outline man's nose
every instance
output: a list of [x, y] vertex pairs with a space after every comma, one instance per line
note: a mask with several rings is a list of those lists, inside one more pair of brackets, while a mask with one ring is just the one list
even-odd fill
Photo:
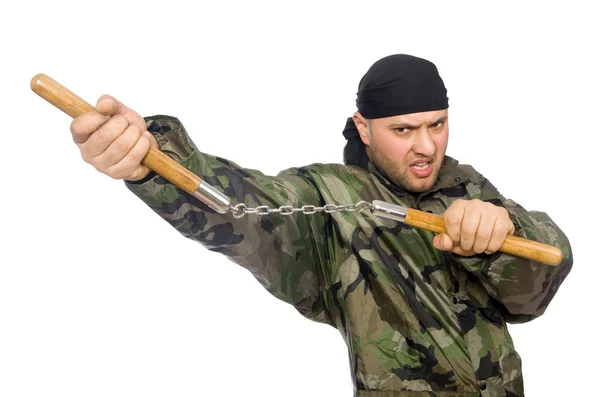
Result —
[[415, 131], [415, 140], [413, 146], [413, 151], [416, 153], [422, 154], [426, 156], [431, 156], [435, 153], [436, 149], [436, 145], [430, 134], [430, 133], [426, 127], [422, 127]]

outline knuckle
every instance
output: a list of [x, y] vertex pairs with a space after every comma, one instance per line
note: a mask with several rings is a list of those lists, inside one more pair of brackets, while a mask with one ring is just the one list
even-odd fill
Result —
[[464, 244], [469, 248], [473, 248], [472, 247], [475, 241], [475, 235], [469, 232], [462, 232], [460, 238], [461, 245]]
[[505, 222], [501, 222], [499, 221], [496, 226], [495, 235], [498, 237], [504, 237], [508, 232], [510, 228], [509, 224]]
[[90, 126], [91, 122], [90, 117], [87, 117], [87, 115], [83, 115], [74, 119], [70, 124], [70, 130], [72, 137], [75, 142], [80, 142], [85, 140], [86, 136], [93, 132]]
[[140, 138], [142, 136], [142, 132], [139, 127], [134, 124], [130, 124], [127, 129], [127, 133], [131, 136], [131, 139], [135, 142], [137, 142]]
[[135, 168], [140, 166], [141, 164], [141, 158], [139, 154], [140, 153], [130, 152], [127, 156], [126, 155], [122, 161], [122, 162], [125, 166], [129, 168], [128, 172], [130, 172]]
[[481, 245], [474, 245], [473, 250], [475, 253], [479, 254], [485, 251], [486, 247], [485, 247]]
[[452, 212], [456, 212], [460, 211], [464, 208], [465, 204], [465, 200], [461, 199], [456, 199], [458, 200], [453, 201], [449, 207], [448, 206], [448, 211]]
[[119, 179], [120, 174], [119, 171], [114, 168], [108, 168], [105, 172], [105, 174], [114, 179]]
[[466, 229], [461, 231], [461, 240], [466, 242], [470, 242], [474, 241], [475, 237], [475, 233], [471, 230], [470, 229]]
[[491, 243], [488, 247], [487, 250], [491, 252], [495, 252], [499, 250], [501, 248], [502, 244], [495, 243]]
[[505, 239], [506, 235], [507, 234], [499, 230], [498, 232], [493, 234], [490, 240], [489, 247], [499, 249], [502, 245]]
[[502, 242], [504, 239], [506, 235], [506, 234], [503, 230], [499, 229], [497, 229], [493, 234], [490, 239], [490, 244], [488, 245], [495, 245], [499, 243], [497, 242]]
[[115, 140], [111, 146], [112, 152], [118, 154], [128, 153], [130, 147], [129, 142], [124, 136], [122, 139], [119, 139]]
[[141, 141], [141, 143], [145, 149], [146, 150], [148, 150], [152, 144], [151, 141], [151, 139], [143, 133], [140, 139]]
[[140, 153], [136, 150], [135, 145], [123, 158], [120, 163], [127, 164], [127, 166], [134, 166], [140, 163], [141, 162]]
[[444, 214], [444, 220], [447, 225], [456, 225], [458, 224], [460, 219], [457, 215], [456, 213], [447, 211]]
[[486, 231], [482, 231], [484, 232], [477, 232], [476, 239], [478, 242], [482, 243], [486, 243], [490, 240], [491, 236], [491, 233]]
[[118, 126], [122, 128], [123, 130], [127, 128], [129, 125], [128, 119], [123, 115], [122, 115], [119, 114], [112, 117], [111, 120], [114, 123]]
[[101, 128], [94, 133], [97, 142], [102, 143], [102, 144], [109, 143], [114, 139], [114, 135], [112, 129], [107, 127], [108, 128]]
[[139, 144], [135, 146], [137, 150], [132, 150], [131, 156], [133, 161], [137, 164], [141, 164], [142, 160], [150, 148], [150, 144], [149, 140], [140, 140]]
[[85, 150], [81, 150], [81, 156], [84, 162], [89, 163], [91, 163], [92, 158], [90, 154]]
[[137, 163], [141, 162], [137, 159], [139, 158], [141, 154], [140, 145], [136, 143], [137, 144], [133, 145], [125, 155], [122, 161], [131, 164]]
[[95, 161], [92, 161], [90, 164], [99, 172], [108, 175], [108, 170], [104, 166], [100, 164]]

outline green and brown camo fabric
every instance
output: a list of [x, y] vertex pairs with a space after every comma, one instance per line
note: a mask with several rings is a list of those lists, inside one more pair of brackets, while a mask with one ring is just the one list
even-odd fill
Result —
[[243, 201], [250, 207], [259, 206], [347, 204], [361, 201], [381, 200], [441, 215], [454, 199], [478, 199], [507, 207], [516, 227], [516, 235], [560, 247], [565, 259], [554, 267], [500, 253], [462, 257], [432, 248], [433, 233], [377, 217], [368, 211], [357, 213], [319, 213], [308, 216], [296, 213], [290, 216], [249, 215], [237, 220], [230, 214], [219, 214], [155, 174], [137, 183], [126, 183], [129, 189], [182, 234], [213, 251], [221, 253], [248, 270], [274, 296], [292, 305], [305, 317], [337, 328], [347, 343], [355, 397], [463, 397], [480, 396], [511, 397], [524, 395], [520, 358], [514, 348], [505, 323], [523, 323], [542, 315], [572, 267], [573, 259], [568, 238], [544, 212], [527, 211], [513, 201], [503, 198], [493, 185], [471, 167], [446, 156], [439, 179], [430, 191], [419, 194], [409, 193], [391, 184], [371, 164], [369, 170], [338, 164], [315, 164], [283, 171], [276, 176], [267, 176], [258, 171], [242, 168], [230, 161], [199, 152], [178, 120], [169, 116], [146, 117], [148, 129], [157, 138], [161, 150], [232, 199], [233, 205]]

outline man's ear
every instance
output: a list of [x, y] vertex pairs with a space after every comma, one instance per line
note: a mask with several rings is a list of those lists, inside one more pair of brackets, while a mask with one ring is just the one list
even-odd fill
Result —
[[353, 113], [353, 120], [358, 131], [361, 139], [365, 146], [369, 146], [370, 141], [369, 128], [368, 130], [367, 120], [358, 112]]

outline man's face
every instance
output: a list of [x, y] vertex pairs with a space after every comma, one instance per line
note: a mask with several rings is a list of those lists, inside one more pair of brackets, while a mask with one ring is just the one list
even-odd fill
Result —
[[433, 186], [439, 174], [447, 146], [449, 133], [448, 122], [448, 109], [432, 111], [395, 116], [377, 119], [365, 120], [358, 112], [354, 114], [354, 119], [371, 161], [387, 178], [397, 185], [413, 192], [423, 192]]

